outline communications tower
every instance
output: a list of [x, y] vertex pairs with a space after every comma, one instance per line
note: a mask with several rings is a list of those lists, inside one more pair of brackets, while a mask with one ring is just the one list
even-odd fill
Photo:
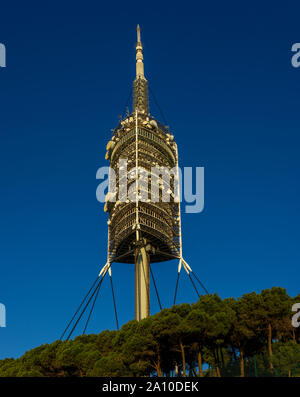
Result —
[[180, 199], [180, 173], [178, 165], [178, 151], [176, 143], [168, 128], [152, 116], [149, 111], [148, 82], [144, 74], [143, 51], [139, 24], [137, 30], [136, 57], [136, 75], [133, 85], [133, 106], [132, 113], [127, 112], [126, 117], [122, 119], [114, 130], [106, 148], [107, 152], [105, 158], [110, 161], [109, 188], [105, 200], [104, 211], [108, 212], [108, 232], [107, 261], [61, 336], [61, 340], [73, 322], [75, 322], [66, 340], [68, 340], [88, 307], [93, 300], [83, 333], [85, 333], [89, 321], [105, 275], [109, 273], [117, 325], [119, 329], [115, 298], [112, 281], [111, 266], [113, 262], [134, 264], [135, 272], [135, 317], [138, 322], [150, 315], [150, 275], [151, 275], [161, 309], [162, 309], [155, 281], [151, 268], [151, 263], [162, 262], [172, 259], [179, 259], [177, 279], [174, 300], [175, 304], [180, 272], [183, 265], [199, 297], [200, 296], [191, 276], [192, 274], [207, 294], [208, 292], [182, 256], [181, 220]]
[[[139, 24], [137, 30], [136, 57], [136, 77], [133, 84], [133, 108], [132, 113], [122, 120], [115, 129], [111, 138], [107, 145], [106, 159], [110, 160], [110, 166], [114, 171], [114, 191], [109, 191], [104, 210], [109, 213], [108, 228], [108, 263], [114, 262], [131, 263], [135, 265], [135, 317], [138, 321], [150, 315], [150, 262], [160, 262], [181, 257], [181, 247], [180, 213], [179, 190], [178, 159], [177, 146], [172, 135], [167, 127], [149, 114], [148, 82], [144, 75], [143, 48]], [[131, 192], [131, 197], [122, 196], [125, 191], [124, 185], [127, 185], [127, 193]], [[123, 172], [123, 166], [127, 172]]]

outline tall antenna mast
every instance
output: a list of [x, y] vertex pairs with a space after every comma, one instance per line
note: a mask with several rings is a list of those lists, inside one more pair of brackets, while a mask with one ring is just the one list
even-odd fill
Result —
[[143, 54], [143, 49], [141, 41], [141, 36], [140, 27], [141, 26], [137, 25], [137, 34], [136, 53], [136, 78], [140, 77], [144, 77], [144, 73]]
[[143, 50], [141, 39], [141, 34], [140, 27], [141, 26], [137, 25], [137, 32], [136, 55], [136, 77], [133, 84], [133, 110], [135, 113], [136, 109], [139, 113], [149, 114], [148, 84], [148, 83], [144, 75]]

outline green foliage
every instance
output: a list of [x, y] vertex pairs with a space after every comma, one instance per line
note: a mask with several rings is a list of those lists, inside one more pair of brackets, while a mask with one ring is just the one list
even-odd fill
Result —
[[300, 302], [300, 296], [292, 298], [288, 296], [285, 289], [281, 288], [264, 289], [260, 294], [254, 293], [245, 294], [239, 299], [230, 298], [222, 300], [217, 294], [201, 296], [196, 303], [173, 306], [139, 322], [133, 320], [122, 326], [119, 332], [106, 330], [97, 335], [93, 334], [78, 336], [73, 340], [62, 342], [58, 341], [40, 346], [27, 352], [21, 357], [17, 359], [8, 358], [0, 361], [0, 377], [78, 377], [151, 376], [175, 375], [206, 376], [300, 376], [300, 340], [299, 329], [292, 328], [291, 321], [292, 314], [291, 309], [293, 303]]
[[274, 349], [273, 355], [272, 355], [271, 359], [280, 376], [289, 376], [293, 375], [300, 376], [300, 345], [294, 343], [290, 341], [285, 343], [277, 343]]

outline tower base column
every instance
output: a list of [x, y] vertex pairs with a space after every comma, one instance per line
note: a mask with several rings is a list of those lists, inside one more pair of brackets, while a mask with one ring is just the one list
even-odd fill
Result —
[[149, 269], [150, 259], [145, 247], [146, 246], [136, 247], [135, 256], [135, 319], [138, 321], [150, 316], [150, 276]]

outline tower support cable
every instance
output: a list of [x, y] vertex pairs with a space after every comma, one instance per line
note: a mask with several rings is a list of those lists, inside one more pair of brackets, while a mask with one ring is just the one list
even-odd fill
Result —
[[200, 296], [195, 284], [194, 283], [192, 278], [189, 272], [188, 275], [193, 286], [197, 294], [198, 298], [200, 298]]
[[60, 338], [61, 341], [62, 339], [72, 323], [77, 314], [85, 301], [91, 292], [94, 287], [96, 283], [99, 278], [99, 275], [98, 275], [88, 292], [77, 309], [75, 313], [65, 329], [63, 333]]
[[174, 297], [173, 305], [175, 305], [177, 293], [179, 281], [180, 273], [180, 269], [178, 272], [176, 284], [175, 290]]
[[181, 255], [182, 262], [185, 269], [188, 274], [192, 273], [191, 274], [193, 275], [200, 285], [208, 295], [208, 291], [207, 290], [196, 275], [188, 264]]
[[66, 340], [68, 341], [69, 340], [77, 325], [84, 313], [89, 305], [89, 304], [94, 296], [98, 289], [98, 286], [102, 284], [103, 279], [106, 273], [107, 272], [105, 272], [102, 277], [98, 283], [97, 287], [94, 290], [88, 301], [84, 307], [80, 315], [75, 323]]
[[128, 108], [130, 98], [132, 97], [132, 89], [131, 89], [128, 97], [125, 104], [124, 110], [122, 114], [121, 119], [123, 119]]
[[119, 325], [117, 311], [115, 297], [113, 285], [111, 273], [110, 276], [110, 281], [112, 293], [114, 308], [115, 315], [117, 328], [119, 331]]
[[158, 109], [160, 113], [165, 124], [166, 126], [167, 124], [167, 122], [163, 112], [155, 96], [153, 91], [150, 86], [151, 85], [148, 85], [149, 91], [151, 94]]
[[151, 264], [149, 264], [150, 271], [152, 280], [153, 281], [153, 285], [154, 285], [158, 301], [160, 308], [161, 312], [162, 311], [162, 307], [158, 292], [158, 291], [154, 277], [151, 266]]
[[193, 271], [191, 272], [192, 274], [195, 278], [206, 293], [207, 294], [209, 294], [208, 290], [207, 290], [203, 284], [196, 275]]
[[85, 334], [88, 324], [94, 308], [96, 301], [98, 297], [101, 286], [103, 279], [102, 277], [101, 281], [96, 288], [97, 289], [93, 303], [91, 308], [90, 311], [89, 315], [87, 319], [86, 324], [83, 331], [83, 334]]

